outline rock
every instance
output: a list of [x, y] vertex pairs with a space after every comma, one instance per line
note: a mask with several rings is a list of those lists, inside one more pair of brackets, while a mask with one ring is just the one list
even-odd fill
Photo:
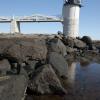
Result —
[[66, 46], [66, 49], [67, 53], [74, 53], [76, 50], [75, 49], [68, 46]]
[[62, 86], [59, 79], [58, 78], [51, 66], [52, 65], [46, 64], [48, 65], [44, 65], [38, 68], [35, 72], [36, 73], [33, 73], [32, 77], [28, 84], [28, 90], [32, 92], [34, 96], [35, 95], [39, 95], [50, 94], [63, 94], [61, 95], [66, 94], [66, 92], [64, 88]]
[[86, 45], [83, 41], [76, 39], [74, 39], [74, 47], [78, 48], [79, 49], [83, 49], [87, 46]]
[[9, 39], [0, 39], [0, 54], [3, 54], [1, 53], [6, 52], [7, 48], [9, 48], [16, 43], [13, 43], [15, 42]]
[[87, 45], [91, 45], [92, 43], [92, 39], [88, 36], [83, 36], [81, 40], [87, 44]]
[[21, 99], [25, 97], [24, 96], [27, 84], [27, 80], [28, 80], [25, 75], [13, 75], [15, 76], [11, 75], [13, 76], [5, 76], [1, 78], [0, 76], [0, 100], [23, 100]]
[[82, 41], [78, 39], [70, 37], [66, 37], [68, 38], [64, 38], [63, 43], [64, 41], [64, 44], [68, 46], [73, 48], [74, 47], [81, 49], [85, 48], [86, 46], [86, 44]]
[[87, 50], [91, 50], [98, 51], [98, 48], [94, 45], [92, 44], [87, 46]]
[[[7, 57], [9, 60], [10, 56], [12, 58], [18, 59], [16, 60], [21, 60], [21, 56], [22, 57], [20, 45], [16, 44], [15, 44], [10, 47], [6, 48], [6, 50], [2, 53], [5, 55], [5, 59]], [[8, 57], [7, 55], [9, 55], [9, 58]]]
[[97, 50], [96, 46], [92, 45], [90, 47], [89, 45], [89, 50], [92, 50], [97, 51]]
[[50, 64], [52, 65], [55, 70], [59, 75], [59, 76], [67, 78], [68, 65], [66, 61], [62, 55], [55, 52], [51, 52], [49, 55], [48, 59]]
[[99, 48], [99, 52], [100, 54], [100, 50]]
[[47, 53], [47, 49], [46, 45], [45, 40], [37, 40], [39, 39], [35, 40], [34, 38], [34, 41], [30, 42], [20, 41], [19, 43], [21, 46], [21, 55], [24, 61], [26, 58], [31, 59], [46, 59]]
[[67, 38], [63, 37], [63, 40], [64, 44], [73, 48], [74, 46], [74, 38], [68, 36]]
[[7, 59], [2, 59], [4, 60], [0, 60], [0, 70], [1, 74], [0, 72], [1, 75], [6, 75], [6, 72], [10, 70], [11, 69], [11, 65], [9, 63]]
[[27, 65], [24, 66], [24, 68], [28, 74], [28, 75], [32, 73], [33, 72], [34, 72], [36, 65], [36, 63], [39, 61], [32, 60], [34, 61], [29, 61], [28, 60]]
[[56, 32], [59, 34], [57, 35], [62, 35], [64, 34], [60, 31]]
[[62, 54], [64, 56], [68, 55], [67, 54], [66, 51], [66, 47], [60, 39], [55, 38], [51, 40], [50, 43], [51, 50], [52, 52], [56, 52]]
[[38, 61], [32, 60], [28, 60], [28, 62], [27, 62], [31, 69], [34, 70], [35, 68], [36, 63], [38, 63]]
[[47, 49], [45, 42], [45, 40], [36, 40], [29, 42], [31, 41], [23, 41], [21, 40], [19, 41], [15, 44], [11, 46], [8, 48], [7, 47], [4, 53], [10, 55], [12, 57], [17, 59], [21, 61], [27, 61], [29, 59], [46, 59]]
[[64, 36], [60, 35], [56, 35], [53, 37], [61, 40], [62, 40], [62, 37]]

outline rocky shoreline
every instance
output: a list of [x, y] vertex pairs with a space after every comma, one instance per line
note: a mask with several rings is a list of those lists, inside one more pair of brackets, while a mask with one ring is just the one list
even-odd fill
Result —
[[63, 80], [67, 80], [68, 76], [68, 62], [66, 61], [75, 61], [73, 60], [79, 61], [83, 60], [82, 61], [86, 62], [85, 64], [90, 63], [88, 62], [92, 60], [99, 63], [100, 63], [100, 42], [94, 42], [90, 37], [86, 36], [79, 38], [75, 39], [70, 37], [65, 38], [62, 34], [57, 34], [59, 35], [39, 35], [27, 36], [15, 35], [6, 37], [4, 36], [0, 36], [0, 100], [33, 100], [28, 98], [33, 98], [34, 96], [53, 95], [63, 96], [68, 94], [68, 90], [64, 88], [64, 85]]

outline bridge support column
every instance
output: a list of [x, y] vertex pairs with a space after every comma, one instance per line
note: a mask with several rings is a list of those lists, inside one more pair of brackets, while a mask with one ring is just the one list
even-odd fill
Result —
[[11, 33], [20, 33], [20, 22], [19, 22], [14, 19], [14, 20], [11, 21]]

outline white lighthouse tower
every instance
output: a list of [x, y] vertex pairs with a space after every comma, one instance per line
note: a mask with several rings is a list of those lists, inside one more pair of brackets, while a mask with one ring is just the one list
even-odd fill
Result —
[[75, 38], [79, 36], [79, 16], [81, 5], [81, 0], [65, 0], [63, 7], [63, 33], [65, 37], [69, 36]]

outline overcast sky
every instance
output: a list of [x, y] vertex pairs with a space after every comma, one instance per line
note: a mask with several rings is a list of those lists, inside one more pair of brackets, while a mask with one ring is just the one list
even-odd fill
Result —
[[[61, 15], [62, 13], [63, 0], [0, 0], [0, 16], [29, 16], [33, 14], [53, 15]], [[83, 6], [85, 6], [81, 8], [80, 19], [80, 36], [87, 35], [91, 36], [93, 39], [97, 39], [100, 40], [100, 8], [100, 0], [83, 0]], [[21, 32], [28, 33], [57, 33], [58, 30], [62, 31], [62, 24], [60, 23], [32, 23], [24, 24], [26, 23], [22, 24], [21, 25]], [[0, 32], [6, 32], [10, 31], [10, 24], [0, 24]]]

